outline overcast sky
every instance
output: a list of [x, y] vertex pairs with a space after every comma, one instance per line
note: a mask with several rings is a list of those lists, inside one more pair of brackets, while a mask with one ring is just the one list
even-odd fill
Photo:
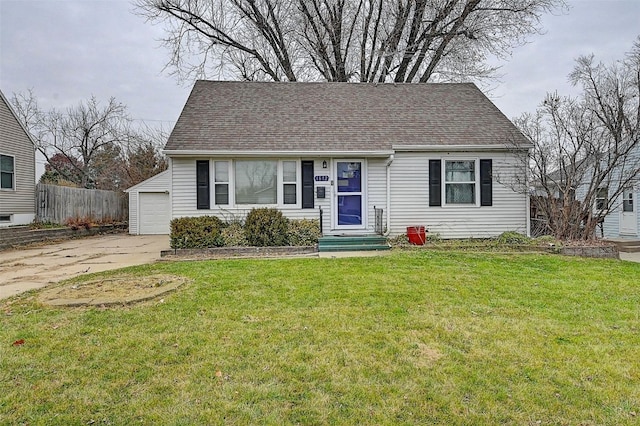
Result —
[[[95, 95], [101, 101], [113, 96], [127, 106], [131, 117], [153, 124], [162, 123], [170, 128], [178, 117], [190, 90], [190, 86], [181, 86], [163, 68], [169, 54], [157, 41], [164, 35], [161, 26], [153, 26], [131, 12], [132, 6], [128, 0], [0, 0], [0, 88], [8, 99], [15, 93], [33, 89], [42, 107], [63, 109]], [[620, 59], [640, 33], [640, 0], [569, 0], [571, 8], [566, 14], [544, 16], [542, 23], [544, 34], [532, 36], [529, 44], [516, 49], [510, 61], [502, 66], [502, 82], [494, 84], [489, 96], [510, 119], [524, 112], [533, 112], [547, 92], [557, 90], [561, 94], [569, 94], [571, 90], [566, 78], [578, 56], [592, 53], [605, 62]]]

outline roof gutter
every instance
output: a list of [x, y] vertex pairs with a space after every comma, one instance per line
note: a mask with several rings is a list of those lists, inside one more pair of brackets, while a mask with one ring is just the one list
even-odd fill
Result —
[[414, 152], [418, 151], [429, 152], [478, 152], [501, 151], [526, 151], [534, 147], [532, 144], [520, 144], [516, 145], [502, 144], [494, 144], [492, 145], [393, 145], [393, 149], [397, 152]]
[[163, 150], [164, 154], [170, 157], [189, 157], [204, 156], [227, 157], [242, 157], [246, 158], [267, 157], [388, 157], [395, 152], [391, 150], [364, 151], [344, 150], [323, 150], [319, 151], [297, 150]]

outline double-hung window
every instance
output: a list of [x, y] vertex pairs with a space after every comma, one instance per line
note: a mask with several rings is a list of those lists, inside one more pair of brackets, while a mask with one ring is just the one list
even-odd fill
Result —
[[[303, 208], [313, 208], [313, 162], [294, 159], [252, 159], [222, 160], [196, 160], [197, 171], [198, 201], [198, 209], [210, 209], [209, 198], [213, 199], [211, 205], [223, 206], [227, 208], [263, 205]], [[304, 182], [308, 193], [304, 196]], [[209, 174], [211, 164], [211, 177]]]
[[632, 188], [628, 188], [623, 191], [623, 212], [633, 212], [634, 210], [633, 195], [633, 190]]
[[595, 207], [597, 211], [603, 211], [607, 208], [608, 194], [608, 188], [606, 187], [601, 187], [603, 188], [598, 188], [596, 192], [595, 203]]
[[453, 160], [455, 161], [445, 160], [445, 173], [444, 177], [445, 185], [445, 204], [476, 204], [476, 162], [473, 160]]
[[217, 205], [229, 205], [229, 161], [215, 161], [214, 164], [214, 203]]
[[15, 166], [14, 157], [6, 155], [0, 155], [0, 189], [13, 190], [15, 189]]
[[492, 159], [430, 159], [428, 164], [429, 168], [429, 206], [433, 207], [446, 205], [475, 206], [493, 206], [493, 186]]
[[293, 205], [297, 204], [297, 161], [282, 161], [283, 175], [282, 181], [283, 187], [283, 204]]

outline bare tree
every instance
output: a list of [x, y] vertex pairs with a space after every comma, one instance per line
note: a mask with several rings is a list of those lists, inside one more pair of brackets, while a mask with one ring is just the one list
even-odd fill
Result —
[[164, 23], [167, 35], [163, 42], [171, 52], [170, 66], [180, 79], [201, 78], [216, 73], [229, 73], [246, 80], [296, 81], [301, 80], [380, 82], [390, 81], [399, 82], [454, 81], [490, 77], [495, 70], [486, 64], [487, 55], [504, 57], [510, 54], [512, 48], [525, 42], [527, 36], [539, 30], [539, 21], [543, 13], [564, 8], [565, 0], [135, 0], [138, 13], [154, 23]]
[[580, 57], [569, 77], [572, 84], [582, 87], [582, 93], [578, 98], [563, 97], [550, 93], [535, 114], [525, 114], [516, 120], [516, 125], [535, 145], [527, 163], [536, 192], [533, 200], [536, 206], [548, 221], [549, 228], [556, 237], [568, 239], [587, 239], [593, 237], [598, 225], [611, 210], [620, 206], [622, 190], [640, 182], [640, 36], [625, 59], [611, 64], [596, 63], [593, 56]]
[[132, 180], [129, 175], [134, 174], [138, 175], [134, 180], [140, 179], [140, 172], [128, 171], [128, 167], [138, 167], [129, 163], [129, 156], [139, 156], [145, 153], [151, 155], [149, 151], [140, 147], [153, 147], [153, 162], [159, 154], [159, 144], [165, 142], [164, 133], [153, 132], [134, 128], [125, 106], [112, 98], [103, 106], [94, 96], [87, 101], [61, 111], [54, 109], [47, 111], [41, 109], [33, 92], [29, 90], [28, 94], [13, 94], [12, 103], [19, 118], [31, 134], [39, 150], [44, 156], [52, 173], [47, 177], [68, 181], [81, 187], [114, 190], [125, 189]]

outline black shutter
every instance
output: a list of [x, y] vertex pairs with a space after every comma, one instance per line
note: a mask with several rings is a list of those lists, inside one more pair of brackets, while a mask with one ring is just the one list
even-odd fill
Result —
[[429, 206], [441, 206], [441, 179], [441, 160], [429, 160]]
[[197, 194], [197, 209], [210, 209], [210, 190], [209, 167], [209, 160], [200, 160], [196, 162], [196, 170], [197, 178], [196, 176]]
[[480, 206], [492, 206], [492, 159], [480, 159]]
[[302, 175], [302, 209], [314, 209], [314, 161], [301, 161]]

